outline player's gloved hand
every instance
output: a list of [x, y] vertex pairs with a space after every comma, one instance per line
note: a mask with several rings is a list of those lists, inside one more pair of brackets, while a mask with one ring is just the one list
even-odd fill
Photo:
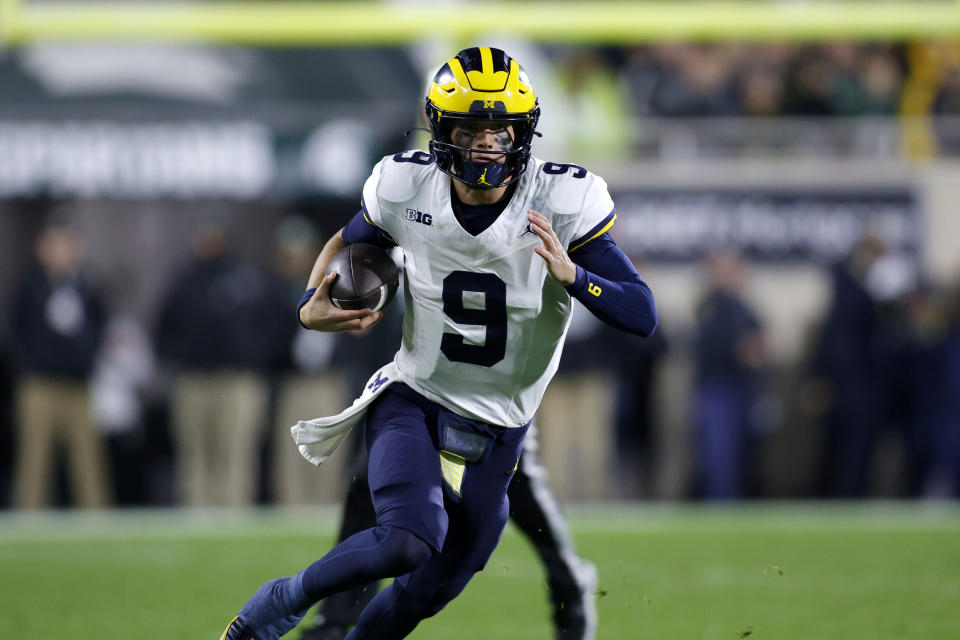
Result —
[[542, 240], [543, 245], [534, 248], [535, 252], [543, 258], [550, 275], [564, 286], [569, 286], [575, 282], [577, 273], [576, 266], [569, 257], [566, 250], [555, 233], [546, 217], [534, 210], [528, 210], [527, 215], [531, 230]]
[[376, 324], [382, 317], [383, 311], [375, 312], [369, 309], [353, 310], [344, 310], [337, 307], [330, 301], [329, 290], [331, 285], [337, 276], [336, 272], [331, 272], [324, 277], [313, 296], [300, 309], [300, 319], [302, 324], [308, 328], [319, 331], [336, 332], [364, 330]]

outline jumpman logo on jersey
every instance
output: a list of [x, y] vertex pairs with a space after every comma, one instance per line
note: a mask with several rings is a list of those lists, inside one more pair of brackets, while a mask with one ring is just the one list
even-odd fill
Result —
[[489, 168], [490, 167], [485, 167], [482, 173], [477, 182], [478, 184], [488, 186], [492, 186], [486, 180], [486, 174]]
[[530, 227], [530, 223], [527, 223], [524, 229], [519, 235], [518, 237], [521, 238], [525, 236], [527, 233], [532, 234], [534, 233]]

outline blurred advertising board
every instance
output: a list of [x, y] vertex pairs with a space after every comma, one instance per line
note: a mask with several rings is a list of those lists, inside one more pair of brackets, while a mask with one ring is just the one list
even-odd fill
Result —
[[642, 190], [619, 189], [613, 192], [619, 219], [613, 230], [617, 242], [630, 255], [652, 261], [682, 262], [697, 259], [714, 248], [735, 248], [754, 260], [766, 262], [829, 262], [845, 255], [856, 240], [867, 233], [876, 237], [893, 250], [914, 255], [919, 253], [922, 234], [922, 217], [917, 195], [910, 186], [894, 186], [881, 189], [857, 187], [812, 187], [781, 189], [773, 185], [759, 188]]

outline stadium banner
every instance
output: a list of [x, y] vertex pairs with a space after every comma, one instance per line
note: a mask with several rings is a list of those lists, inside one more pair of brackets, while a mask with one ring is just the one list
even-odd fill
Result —
[[906, 185], [881, 188], [780, 188], [768, 185], [759, 188], [731, 189], [611, 190], [619, 214], [613, 232], [616, 241], [629, 255], [649, 261], [681, 262], [695, 260], [717, 248], [734, 248], [754, 260], [765, 262], [829, 262], [844, 256], [858, 239], [869, 233], [896, 251], [915, 255], [919, 254], [922, 232], [921, 208], [914, 189]]
[[[373, 143], [362, 121], [330, 121], [312, 128], [307, 124], [281, 131], [253, 119], [196, 120], [149, 122], [0, 120], [0, 199], [25, 198], [44, 196], [55, 198], [150, 199], [186, 200], [207, 198], [247, 201], [315, 194], [351, 197], [358, 193], [374, 161]], [[337, 132], [348, 132], [347, 138]]]
[[0, 136], [4, 150], [0, 157], [0, 198], [29, 197], [43, 195], [59, 198], [88, 198], [131, 199], [216, 197], [247, 200], [265, 197], [272, 187], [276, 163], [271, 130], [255, 122], [241, 120], [218, 122], [131, 123], [75, 121], [40, 122], [0, 121]]
[[[313, 127], [303, 124], [281, 131], [254, 119], [238, 119], [153, 122], [109, 121], [33, 121], [0, 119], [0, 135], [5, 153], [0, 154], [0, 200], [46, 196], [57, 199], [170, 200], [212, 200], [250, 202], [319, 196], [351, 198], [358, 194], [379, 151], [368, 137], [364, 144], [364, 123], [335, 120]], [[919, 198], [910, 183], [879, 188], [809, 186], [781, 188], [774, 182], [738, 189], [703, 189], [692, 186], [672, 189], [633, 188], [614, 184], [611, 189], [619, 217], [613, 231], [617, 242], [632, 256], [654, 261], [681, 262], [696, 260], [712, 249], [732, 246], [755, 260], [770, 262], [832, 261], [847, 253], [853, 242], [868, 232], [896, 250], [916, 255], [920, 251], [922, 215]]]

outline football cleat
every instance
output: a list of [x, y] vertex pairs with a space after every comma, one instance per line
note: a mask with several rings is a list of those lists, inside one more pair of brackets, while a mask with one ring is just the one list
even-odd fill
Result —
[[582, 640], [594, 640], [597, 630], [598, 618], [596, 604], [596, 597], [598, 586], [598, 576], [596, 566], [590, 561], [582, 560], [577, 575], [583, 597], [584, 617], [585, 626]]
[[[234, 623], [241, 627], [235, 640], [278, 640], [296, 627], [307, 612], [308, 607], [292, 603], [289, 599], [300, 597], [296, 593], [300, 586], [294, 582], [296, 578], [284, 577], [268, 581], [259, 588], [241, 609]], [[223, 640], [234, 640], [234, 636], [228, 636], [231, 630], [229, 626]]]
[[221, 636], [219, 640], [259, 640], [248, 626], [235, 615], [228, 625]]
[[574, 575], [579, 593], [579, 598], [577, 602], [572, 602], [555, 611], [555, 622], [557, 631], [556, 640], [594, 640], [597, 629], [596, 595], [598, 579], [595, 564], [581, 558], [574, 568]]

